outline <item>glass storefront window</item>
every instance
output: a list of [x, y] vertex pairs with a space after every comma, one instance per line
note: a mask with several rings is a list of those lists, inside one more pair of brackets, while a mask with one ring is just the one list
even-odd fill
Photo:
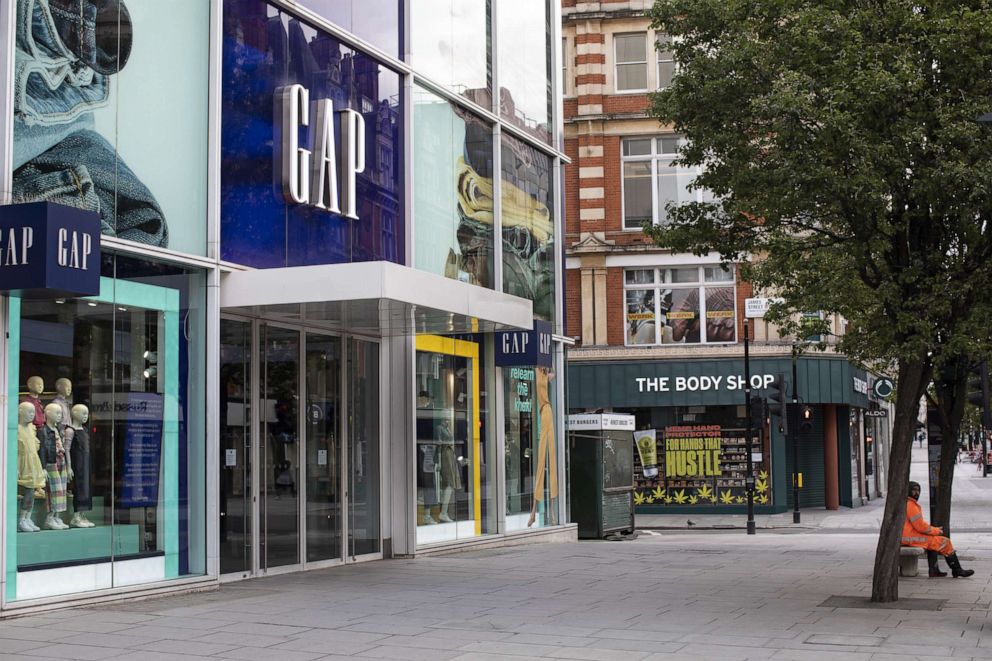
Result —
[[503, 369], [505, 420], [506, 530], [511, 531], [557, 524], [558, 477], [559, 473], [555, 410], [554, 373], [544, 367], [514, 367]]
[[492, 78], [490, 2], [464, 2], [456, 0], [418, 0], [415, 11], [411, 14], [412, 65], [417, 71], [487, 109], [492, 109]]
[[644, 345], [659, 343], [656, 336], [657, 326], [655, 303], [655, 289], [646, 289], [644, 290], [630, 290], [626, 292], [627, 304], [626, 320], [627, 344], [632, 345]]
[[[744, 406], [688, 406], [631, 410], [636, 418], [634, 470], [635, 505], [711, 507], [745, 504], [747, 467]], [[765, 430], [754, 430], [752, 445], [756, 505], [772, 504], [771, 443]]]
[[[15, 88], [13, 142], [13, 202], [51, 201], [100, 213], [103, 234], [142, 243], [201, 255], [206, 249], [209, 40], [209, 4], [198, 0], [175, 0], [171, 2], [57, 3], [16, 0], [17, 28], [15, 43]], [[58, 9], [65, 5], [78, 7], [75, 12]]]
[[295, 0], [301, 5], [394, 57], [401, 58], [400, 39], [400, 6], [403, 0]]
[[122, 257], [104, 256], [100, 295], [94, 297], [38, 300], [10, 298], [10, 389], [11, 393], [8, 457], [17, 465], [17, 481], [9, 484], [8, 497], [16, 504], [16, 534], [7, 538], [8, 599], [22, 599], [151, 582], [205, 573], [205, 281], [203, 273]]
[[628, 346], [681, 343], [731, 343], [736, 341], [736, 290], [733, 285], [734, 271], [715, 266], [695, 266], [652, 269], [629, 269], [625, 271], [624, 281], [626, 305], [625, 341]]
[[[224, 260], [260, 268], [383, 260], [402, 263], [404, 259], [403, 156], [401, 130], [401, 93], [399, 76], [369, 55], [261, 0], [227, 0], [224, 4], [221, 187], [221, 252]], [[312, 102], [331, 100], [334, 112], [350, 109], [362, 116], [364, 141], [355, 145], [364, 155], [364, 169], [355, 174], [356, 220], [318, 206], [315, 194], [298, 204], [287, 202], [281, 170], [275, 156], [281, 147], [282, 117], [276, 122], [274, 107], [278, 91], [290, 85], [302, 85]], [[301, 132], [300, 148], [311, 149], [318, 133], [316, 112]], [[340, 121], [334, 121], [334, 145], [343, 145]], [[319, 151], [311, 154], [310, 164], [317, 165]], [[339, 181], [343, 176], [343, 166], [337, 166]]]
[[498, 13], [498, 71], [500, 115], [506, 120], [547, 143], [551, 143], [552, 130], [551, 125], [552, 84], [551, 79], [551, 9], [549, 0], [530, 0], [509, 4], [501, 4]]
[[553, 203], [553, 194], [550, 157], [517, 139], [504, 134], [501, 148], [502, 194], [503, 292], [533, 301], [533, 314], [535, 318], [553, 322], [555, 315], [555, 275], [554, 264], [556, 244]]
[[416, 464], [417, 486], [416, 524], [418, 545], [457, 540], [494, 532], [493, 476], [495, 467], [490, 460], [487, 405], [482, 399], [483, 385], [486, 381], [481, 358], [481, 344], [467, 339], [454, 339], [425, 335], [417, 337], [416, 378], [416, 432], [414, 460]]
[[415, 260], [416, 268], [488, 288], [493, 288], [494, 235], [493, 188], [493, 149], [492, 126], [474, 115], [455, 106], [419, 86], [414, 91], [415, 227]]

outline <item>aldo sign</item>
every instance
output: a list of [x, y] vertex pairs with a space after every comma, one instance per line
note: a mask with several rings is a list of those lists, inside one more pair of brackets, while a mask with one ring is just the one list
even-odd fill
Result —
[[97, 213], [46, 202], [0, 206], [0, 290], [28, 297], [52, 297], [70, 295], [93, 296], [99, 294], [100, 272], [100, 217]]
[[[308, 205], [357, 220], [356, 175], [365, 170], [365, 123], [362, 115], [351, 108], [335, 112], [332, 99], [317, 99], [311, 105], [309, 90], [299, 83], [277, 88], [275, 94], [276, 120], [276, 172], [280, 172], [282, 193], [287, 203]], [[309, 134], [309, 144], [301, 145], [301, 133]], [[335, 122], [339, 127], [340, 139], [335, 135]], [[311, 131], [301, 132], [302, 128], [311, 126]]]
[[526, 366], [552, 367], [552, 327], [550, 322], [535, 320], [533, 331], [513, 331], [499, 332], [495, 334], [495, 365], [501, 367]]

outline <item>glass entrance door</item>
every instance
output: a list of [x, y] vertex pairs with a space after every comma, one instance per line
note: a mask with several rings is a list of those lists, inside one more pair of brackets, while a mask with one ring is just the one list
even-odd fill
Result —
[[353, 557], [381, 552], [380, 538], [379, 419], [379, 344], [350, 338], [348, 342], [347, 370], [348, 390], [348, 480], [350, 487], [348, 533], [348, 554]]
[[306, 443], [306, 559], [308, 563], [340, 558], [342, 551], [342, 532], [344, 521], [342, 509], [340, 438], [341, 414], [341, 338], [314, 333], [306, 333], [305, 360], [306, 369], [304, 375], [306, 399], [305, 417]]
[[253, 492], [251, 454], [251, 322], [222, 319], [220, 329], [220, 408], [219, 413], [220, 435], [220, 501], [219, 505], [220, 573], [249, 575], [252, 571], [252, 514]]
[[261, 359], [260, 364], [259, 511], [261, 529], [259, 533], [259, 569], [263, 571], [272, 568], [300, 563], [299, 541], [300, 517], [300, 502], [298, 488], [300, 473], [300, 415], [300, 359], [301, 339], [299, 330], [262, 324], [260, 328]]
[[278, 326], [259, 321], [224, 318], [221, 325], [220, 504], [221, 574], [248, 576], [275, 569], [353, 559], [381, 553], [379, 343], [294, 327]]

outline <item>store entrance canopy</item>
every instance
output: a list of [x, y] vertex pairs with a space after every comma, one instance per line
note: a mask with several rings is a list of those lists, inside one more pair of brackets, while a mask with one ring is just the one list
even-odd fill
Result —
[[384, 261], [266, 269], [228, 273], [222, 276], [220, 298], [223, 311], [290, 323], [307, 324], [374, 336], [397, 336], [423, 333], [440, 334], [457, 334], [533, 328], [532, 303], [528, 300]]

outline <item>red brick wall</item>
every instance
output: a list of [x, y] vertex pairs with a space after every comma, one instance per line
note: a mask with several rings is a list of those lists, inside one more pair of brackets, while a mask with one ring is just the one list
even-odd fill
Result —
[[581, 271], [577, 269], [567, 269], [565, 275], [565, 305], [566, 309], [565, 334], [570, 337], [579, 338], [576, 343], [581, 345], [582, 325], [581, 296]]
[[[748, 282], [738, 280], [736, 293], [737, 303], [737, 335], [739, 344], [743, 342], [743, 328], [745, 309], [745, 299], [751, 297], [753, 292], [752, 284]], [[751, 339], [754, 339], [754, 334], [752, 330]]]
[[600, 228], [607, 231], [622, 229], [622, 179], [621, 156], [621, 138], [617, 136], [608, 136], [603, 139], [604, 153], [605, 203], [605, 224]]
[[565, 185], [565, 205], [566, 233], [575, 237], [569, 244], [577, 241], [580, 223], [578, 209], [579, 170], [580, 164], [578, 153], [579, 140], [575, 139], [565, 139], [565, 152], [572, 162], [564, 165]]
[[624, 95], [612, 95], [604, 97], [603, 102], [603, 109], [605, 114], [626, 114], [645, 113], [649, 107], [650, 104], [647, 96], [643, 94], [628, 94]]

